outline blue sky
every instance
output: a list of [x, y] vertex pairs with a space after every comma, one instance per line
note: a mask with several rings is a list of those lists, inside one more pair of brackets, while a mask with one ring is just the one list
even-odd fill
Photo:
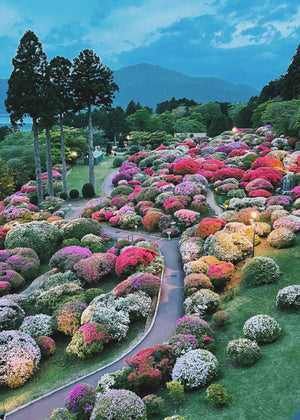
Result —
[[72, 60], [85, 48], [93, 49], [100, 57], [103, 63], [116, 70], [122, 67], [144, 62], [179, 71], [191, 76], [218, 77], [236, 84], [248, 84], [259, 90], [266, 84], [285, 73], [300, 41], [300, 4], [294, 0], [283, 1], [275, 0], [153, 0], [71, 0], [0, 0], [0, 78], [8, 78], [12, 70], [11, 59], [15, 55], [20, 39], [27, 29], [33, 30], [38, 37], [49, 60], [57, 55], [64, 56]]

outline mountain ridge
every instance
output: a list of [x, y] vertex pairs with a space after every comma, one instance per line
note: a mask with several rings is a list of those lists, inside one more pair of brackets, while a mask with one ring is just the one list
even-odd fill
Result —
[[[251, 96], [255, 96], [259, 94], [257, 90], [250, 86], [241, 84], [236, 85], [220, 78], [212, 77], [192, 77], [178, 71], [165, 68], [158, 65], [153, 65], [145, 63], [135, 64], [136, 65], [127, 66], [113, 72], [114, 76], [114, 80], [119, 86], [119, 92], [116, 92], [113, 106], [120, 106], [125, 109], [130, 101], [140, 102], [144, 106], [155, 108], [158, 103], [169, 100], [173, 97], [177, 99], [185, 98], [194, 100], [198, 103], [215, 102], [213, 101], [226, 102], [248, 102]], [[6, 98], [7, 86], [7, 79], [0, 79], [0, 113], [4, 114], [6, 111], [4, 102]]]

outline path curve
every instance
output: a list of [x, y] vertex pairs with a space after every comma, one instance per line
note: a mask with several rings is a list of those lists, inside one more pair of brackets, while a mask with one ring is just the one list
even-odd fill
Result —
[[[148, 239], [153, 239], [159, 243], [159, 248], [164, 258], [164, 271], [161, 291], [157, 314], [152, 327], [142, 342], [141, 342], [121, 359], [105, 367], [55, 391], [13, 411], [7, 414], [6, 418], [10, 420], [22, 420], [26, 419], [35, 420], [39, 420], [42, 418], [49, 418], [53, 409], [64, 406], [64, 400], [67, 393], [76, 385], [83, 382], [96, 386], [99, 378], [105, 373], [112, 372], [121, 369], [124, 365], [124, 358], [135, 355], [141, 349], [153, 346], [157, 344], [161, 344], [170, 338], [174, 333], [176, 322], [183, 314], [183, 285], [184, 273], [182, 269], [181, 257], [179, 251], [179, 239], [168, 240], [163, 238], [158, 238], [150, 235], [130, 232], [105, 226], [106, 231], [117, 236], [119, 239], [130, 236], [133, 239], [142, 236]], [[79, 208], [71, 210], [68, 215], [68, 219], [79, 217], [81, 213]]]

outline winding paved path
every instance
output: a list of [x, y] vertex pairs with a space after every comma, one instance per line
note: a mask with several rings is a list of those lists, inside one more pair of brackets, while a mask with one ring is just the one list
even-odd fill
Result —
[[[99, 378], [105, 373], [112, 372], [122, 368], [124, 364], [124, 359], [135, 354], [143, 348], [161, 344], [172, 336], [174, 332], [177, 319], [183, 315], [183, 282], [184, 274], [182, 268], [181, 258], [179, 252], [179, 239], [175, 239], [169, 240], [138, 233], [130, 234], [127, 231], [106, 227], [105, 230], [110, 233], [116, 235], [119, 239], [130, 236], [132, 239], [142, 236], [149, 239], [155, 239], [159, 244], [160, 250], [164, 257], [164, 263], [165, 265], [161, 293], [158, 308], [157, 315], [151, 329], [142, 341], [119, 360], [89, 375], [61, 388], [18, 409], [7, 414], [6, 418], [10, 420], [39, 420], [42, 418], [49, 418], [53, 409], [64, 406], [64, 399], [67, 393], [77, 384], [84, 382], [96, 386]], [[79, 217], [81, 213], [81, 208], [74, 208], [68, 214], [68, 219]], [[109, 192], [107, 187], [105, 192]]]

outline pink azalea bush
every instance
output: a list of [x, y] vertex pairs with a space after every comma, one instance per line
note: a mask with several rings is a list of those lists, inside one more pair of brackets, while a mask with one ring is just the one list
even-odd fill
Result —
[[91, 257], [93, 253], [89, 249], [78, 246], [69, 246], [59, 250], [55, 253], [53, 255], [50, 259], [49, 264], [51, 268], [56, 268], [60, 271], [63, 272], [68, 270], [72, 270], [74, 265], [81, 260]]
[[96, 322], [91, 322], [82, 325], [73, 336], [71, 341], [68, 345], [66, 349], [67, 354], [74, 354], [83, 359], [90, 357], [94, 355], [102, 352], [104, 344], [108, 342], [110, 338], [105, 327], [101, 324]]
[[74, 270], [79, 278], [83, 280], [88, 284], [96, 284], [100, 282], [102, 278], [109, 274], [113, 272], [117, 258], [114, 254], [110, 253], [96, 253], [89, 257], [81, 260], [74, 265]]
[[115, 270], [118, 276], [124, 275], [128, 275], [132, 274], [137, 270], [139, 266], [145, 266], [156, 257], [159, 255], [151, 249], [139, 247], [130, 247], [122, 252], [120, 256], [116, 258], [116, 263]]

